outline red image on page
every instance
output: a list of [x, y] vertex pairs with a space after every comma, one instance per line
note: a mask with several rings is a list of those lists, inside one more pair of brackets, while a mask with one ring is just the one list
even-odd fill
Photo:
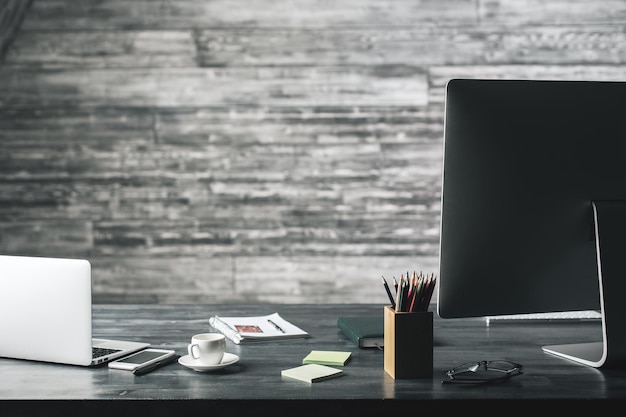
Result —
[[236, 330], [241, 333], [263, 333], [262, 329], [256, 325], [235, 325]]

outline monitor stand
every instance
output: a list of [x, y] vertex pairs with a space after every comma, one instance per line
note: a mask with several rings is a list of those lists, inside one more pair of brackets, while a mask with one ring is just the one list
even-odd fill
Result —
[[598, 342], [543, 346], [543, 351], [587, 365], [598, 368], [602, 367], [609, 368], [626, 367], [626, 201], [592, 201], [595, 234], [600, 302], [602, 321], [602, 341]]

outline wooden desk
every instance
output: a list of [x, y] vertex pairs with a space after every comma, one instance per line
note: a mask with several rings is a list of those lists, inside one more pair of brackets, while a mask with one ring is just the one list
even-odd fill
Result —
[[[524, 400], [514, 408], [533, 403], [525, 400], [584, 400], [575, 402], [576, 408], [597, 405], [595, 400], [626, 399], [626, 370], [604, 371], [576, 364], [541, 352], [541, 345], [546, 344], [596, 340], [599, 336], [599, 323], [502, 325], [487, 327], [483, 319], [441, 320], [435, 313], [434, 332], [434, 377], [420, 380], [394, 380], [383, 371], [383, 352], [376, 349], [358, 349], [335, 327], [338, 315], [382, 314], [383, 305], [262, 305], [234, 307], [227, 305], [97, 305], [93, 309], [94, 335], [101, 337], [133, 339], [148, 342], [157, 347], [173, 349], [186, 355], [186, 347], [193, 334], [210, 330], [208, 319], [210, 315], [258, 315], [276, 312], [310, 332], [311, 338], [249, 345], [235, 345], [228, 341], [227, 350], [240, 356], [240, 363], [214, 373], [198, 373], [176, 363], [142, 376], [105, 367], [87, 368], [1, 358], [0, 366], [0, 416], [6, 408], [16, 407], [33, 415], [52, 409], [68, 407], [128, 409], [134, 407], [158, 415], [198, 407], [209, 410], [212, 406], [223, 415], [249, 415], [251, 407], [258, 414], [261, 406], [269, 406], [272, 415], [299, 410], [318, 411], [362, 408], [372, 412], [405, 407], [408, 400], [420, 400], [420, 410], [432, 408], [441, 411], [450, 406], [466, 406], [465, 400]], [[524, 374], [501, 384], [477, 387], [442, 385], [441, 380], [446, 370], [467, 361], [499, 358], [513, 360], [525, 365]], [[344, 367], [345, 376], [311, 385], [297, 381], [283, 380], [279, 371], [300, 364], [303, 357], [312, 349], [349, 350], [353, 352], [352, 360]]]

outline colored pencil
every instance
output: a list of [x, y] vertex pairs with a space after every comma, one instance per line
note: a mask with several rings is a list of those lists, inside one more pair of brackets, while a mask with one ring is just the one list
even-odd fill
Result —
[[386, 280], [385, 279], [383, 275], [382, 277], [382, 281], [387, 294], [389, 299], [391, 303], [392, 308], [396, 309], [395, 308], [395, 304], [396, 305], [392, 294]]

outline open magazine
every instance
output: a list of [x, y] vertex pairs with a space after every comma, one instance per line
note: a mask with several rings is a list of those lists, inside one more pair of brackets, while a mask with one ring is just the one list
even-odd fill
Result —
[[233, 317], [211, 316], [208, 323], [214, 328], [223, 334], [236, 344], [264, 341], [300, 338], [305, 338], [310, 335], [306, 332], [283, 318], [277, 312], [269, 315], [259, 316]]

